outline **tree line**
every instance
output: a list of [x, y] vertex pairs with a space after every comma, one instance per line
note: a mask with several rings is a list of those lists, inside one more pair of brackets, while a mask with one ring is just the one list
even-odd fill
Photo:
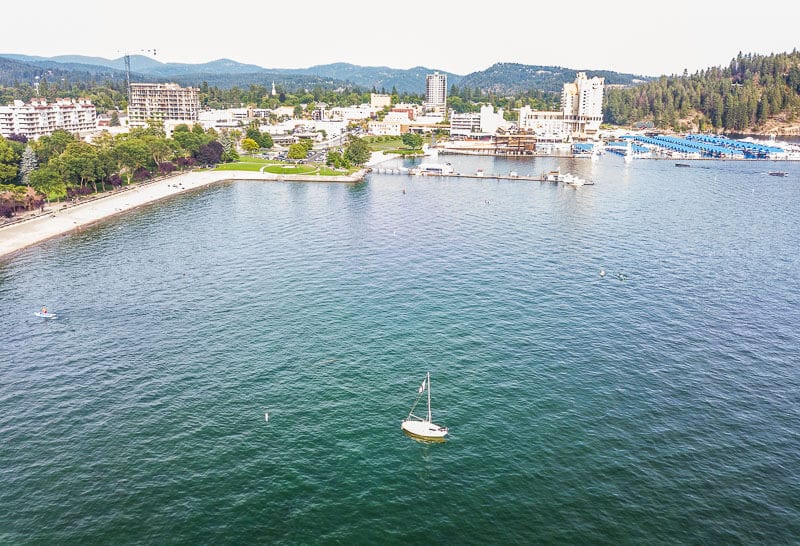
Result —
[[726, 67], [714, 67], [689, 75], [685, 70], [682, 75], [664, 76], [656, 80], [631, 88], [607, 88], [604, 103], [604, 119], [607, 123], [624, 126], [647, 122], [660, 129], [743, 132], [760, 129], [770, 120], [795, 121], [800, 109], [800, 53], [794, 52], [765, 55], [739, 53]]
[[[40, 195], [49, 200], [60, 200], [98, 192], [199, 165], [208, 165], [237, 160], [236, 141], [237, 135], [210, 129], [206, 131], [198, 123], [191, 127], [186, 124], [177, 125], [171, 138], [166, 137], [162, 125], [154, 121], [146, 128], [133, 128], [130, 132], [113, 136], [105, 131], [90, 143], [79, 140], [67, 131], [59, 130], [31, 142], [25, 136], [13, 135], [9, 138], [0, 137], [0, 215], [11, 216], [18, 207], [31, 208], [40, 204]], [[28, 191], [28, 186], [34, 190], [34, 194]]]

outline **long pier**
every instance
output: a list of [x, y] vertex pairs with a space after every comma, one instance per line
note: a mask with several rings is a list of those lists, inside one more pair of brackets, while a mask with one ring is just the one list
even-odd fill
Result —
[[499, 180], [531, 181], [538, 182], [562, 183], [569, 185], [594, 185], [594, 181], [581, 179], [581, 184], [570, 184], [569, 181], [562, 178], [564, 175], [558, 176], [548, 175], [548, 173], [543, 173], [537, 176], [521, 175], [514, 173], [504, 174], [476, 173], [441, 173], [430, 172], [416, 173], [411, 169], [399, 167], [392, 168], [374, 167], [371, 172], [378, 174], [403, 175], [417, 177], [453, 178], [474, 179]]

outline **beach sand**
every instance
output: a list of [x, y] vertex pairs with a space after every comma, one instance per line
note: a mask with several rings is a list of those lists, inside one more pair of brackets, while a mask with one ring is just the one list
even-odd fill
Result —
[[195, 171], [144, 184], [138, 184], [102, 194], [98, 198], [72, 206], [68, 204], [52, 204], [46, 209], [46, 213], [5, 226], [0, 227], [0, 258], [51, 238], [69, 233], [115, 215], [168, 197], [223, 181], [234, 180], [329, 182], [355, 183], [363, 179], [365, 171], [360, 171], [351, 176], [278, 175], [267, 173], [244, 171]]

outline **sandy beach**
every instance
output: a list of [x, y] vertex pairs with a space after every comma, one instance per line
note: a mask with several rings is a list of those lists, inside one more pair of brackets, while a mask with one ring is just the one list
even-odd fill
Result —
[[116, 191], [106, 193], [94, 199], [74, 205], [61, 203], [51, 204], [45, 209], [45, 213], [0, 228], [0, 258], [56, 236], [60, 236], [110, 217], [168, 197], [224, 181], [235, 180], [355, 183], [364, 178], [365, 171], [360, 171], [351, 176], [276, 175], [268, 173], [245, 171], [197, 171], [178, 175], [152, 182], [130, 186]]

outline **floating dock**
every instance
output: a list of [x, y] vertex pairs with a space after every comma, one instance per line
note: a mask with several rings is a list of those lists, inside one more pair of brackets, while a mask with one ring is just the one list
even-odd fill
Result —
[[[371, 172], [379, 174], [403, 175], [424, 178], [452, 178], [475, 179], [528, 181], [558, 183], [570, 185], [570, 178], [564, 178], [565, 174], [557, 175], [553, 172], [536, 175], [520, 175], [516, 173], [502, 174], [494, 174], [478, 172], [474, 173], [455, 173], [443, 174], [430, 172], [415, 174], [412, 169], [404, 168], [386, 168], [374, 167]], [[594, 182], [590, 180], [578, 179], [582, 182], [576, 185], [594, 185]], [[576, 180], [573, 176], [572, 180]]]

